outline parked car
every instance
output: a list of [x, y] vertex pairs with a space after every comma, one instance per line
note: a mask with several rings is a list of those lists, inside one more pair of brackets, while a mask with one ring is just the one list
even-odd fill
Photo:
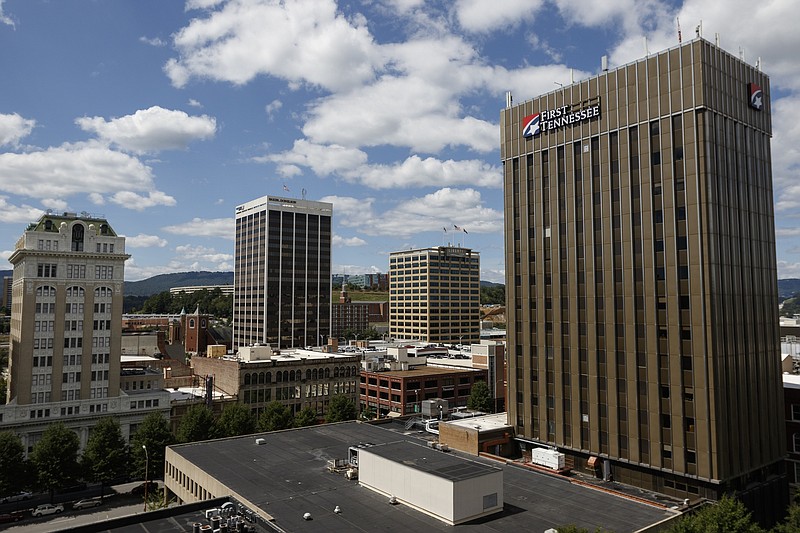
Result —
[[33, 496], [31, 492], [24, 491], [10, 496], [3, 497], [5, 498], [0, 499], [0, 503], [5, 503], [21, 501], [29, 499]]
[[90, 498], [86, 499], [82, 499], [72, 504], [73, 509], [83, 509], [95, 507], [101, 505], [102, 501], [98, 498]]
[[55, 514], [60, 513], [64, 511], [64, 506], [60, 504], [55, 505], [49, 504], [42, 504], [35, 508], [32, 513], [33, 517], [38, 517], [46, 515]]
[[13, 512], [0, 514], [0, 523], [6, 523], [15, 522], [23, 519], [25, 514], [21, 511], [11, 511]]

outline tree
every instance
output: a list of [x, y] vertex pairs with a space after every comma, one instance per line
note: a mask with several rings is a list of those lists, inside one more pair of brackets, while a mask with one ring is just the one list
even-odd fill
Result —
[[80, 446], [80, 442], [76, 433], [68, 429], [63, 423], [59, 422], [49, 426], [44, 432], [40, 441], [35, 444], [31, 453], [30, 460], [36, 471], [38, 484], [42, 488], [52, 492], [72, 484], [80, 477], [80, 467], [78, 461], [78, 453]]
[[[169, 428], [167, 419], [160, 413], [150, 413], [139, 426], [132, 440], [131, 453], [132, 465], [131, 474], [139, 478], [144, 478], [148, 455], [149, 459], [148, 475], [150, 479], [163, 477], [165, 449], [167, 445], [174, 444], [174, 438]], [[146, 446], [147, 453], [141, 446]]]
[[357, 416], [357, 412], [355, 404], [346, 396], [341, 394], [333, 396], [330, 401], [326, 417], [326, 422], [330, 423], [348, 420], [355, 420]]
[[238, 403], [234, 403], [226, 406], [217, 422], [218, 435], [222, 437], [230, 437], [249, 434], [256, 432], [256, 420], [249, 408], [242, 404]]
[[266, 406], [259, 419], [259, 430], [264, 431], [273, 431], [292, 428], [294, 422], [291, 409], [278, 401], [272, 401]]
[[25, 483], [27, 478], [27, 464], [24, 457], [24, 447], [19, 437], [13, 431], [2, 431], [0, 434], [0, 497], [8, 496], [15, 494], [26, 487]]
[[177, 431], [177, 440], [182, 443], [202, 441], [216, 438], [217, 432], [216, 421], [212, 412], [209, 408], [204, 405], [199, 404], [191, 407], [181, 418]]
[[685, 517], [667, 531], [671, 533], [763, 533], [762, 529], [752, 521], [750, 514], [742, 503], [733, 497], [726, 495], [716, 503], [704, 506], [694, 513]]
[[789, 506], [787, 515], [783, 523], [777, 524], [773, 529], [773, 533], [795, 533], [800, 531], [800, 504], [796, 503], [793, 503]]
[[95, 425], [90, 434], [82, 456], [81, 465], [86, 479], [101, 483], [101, 496], [103, 487], [116, 479], [124, 476], [128, 469], [128, 447], [122, 435], [118, 421], [110, 416], [102, 419]]
[[294, 424], [295, 427], [305, 427], [314, 425], [318, 422], [318, 418], [315, 410], [310, 407], [306, 407], [300, 411], [299, 411], [295, 417]]
[[492, 411], [492, 407], [493, 403], [489, 388], [485, 381], [481, 380], [482, 381], [476, 381], [473, 385], [468, 399], [467, 406], [469, 409], [488, 413]]

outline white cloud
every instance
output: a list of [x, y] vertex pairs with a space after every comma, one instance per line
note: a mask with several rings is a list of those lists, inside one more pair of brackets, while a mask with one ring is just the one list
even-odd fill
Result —
[[114, 194], [110, 197], [111, 201], [124, 207], [138, 211], [141, 211], [147, 208], [159, 205], [168, 206], [172, 206], [176, 204], [176, 200], [172, 197], [160, 191], [150, 191], [145, 195], [141, 195], [131, 191], [121, 191]]
[[136, 158], [113, 150], [95, 141], [89, 141], [22, 153], [0, 153], [0, 191], [35, 198], [64, 198], [76, 194], [110, 194], [123, 195], [127, 192], [147, 191], [151, 198], [169, 198], [163, 193], [156, 190], [151, 169]]
[[470, 32], [484, 33], [513, 27], [525, 22], [532, 21], [537, 13], [544, 4], [543, 0], [504, 0], [500, 1], [492, 0], [457, 0], [454, 7], [456, 17], [461, 27]]
[[202, 108], [203, 106], [198, 100], [194, 99], [189, 99], [188, 104], [189, 106], [197, 108]]
[[[378, 211], [374, 206], [375, 199], [358, 199], [350, 197], [329, 196], [320, 200], [333, 203], [336, 216], [342, 226], [355, 228], [367, 235], [379, 236], [408, 237], [418, 233], [430, 232], [441, 233], [444, 227], [451, 233], [454, 224], [464, 228], [470, 233], [497, 233], [503, 230], [503, 212], [485, 207], [480, 193], [473, 189], [458, 189], [444, 188], [430, 194], [399, 202], [388, 210]], [[470, 236], [462, 232], [454, 232], [458, 239], [464, 242]]]
[[367, 245], [366, 241], [358, 237], [354, 237], [346, 238], [336, 234], [334, 234], [332, 238], [332, 245], [339, 247], [355, 247]]
[[46, 198], [41, 200], [42, 205], [46, 208], [51, 209], [54, 211], [68, 211], [68, 203], [65, 201], [60, 199]]
[[274, 120], [274, 114], [283, 107], [283, 103], [279, 100], [275, 99], [265, 106], [265, 111], [268, 116], [270, 121]]
[[13, 20], [8, 16], [4, 13], [3, 4], [5, 0], [0, 0], [0, 23], [8, 25], [12, 27], [13, 28], [15, 28], [15, 24]]
[[13, 223], [28, 223], [39, 218], [44, 213], [43, 209], [33, 207], [25, 204], [18, 206], [8, 203], [8, 197], [4, 196], [0, 196], [0, 222]]
[[156, 247], [161, 248], [165, 247], [168, 243], [165, 239], [155, 235], [140, 234], [134, 236], [126, 237], [126, 247], [131, 248], [143, 248]]
[[[36, 124], [36, 120], [25, 119], [16, 113], [11, 114], [0, 114], [0, 146], [7, 145], [15, 145], [23, 138], [30, 134]], [[0, 9], [3, 7], [0, 4]]]
[[795, 278], [800, 278], [800, 262], [792, 262], [780, 260], [777, 261], [778, 279]]
[[105, 205], [105, 199], [102, 194], [97, 193], [93, 192], [88, 195], [88, 199], [94, 204], [97, 205]]
[[235, 218], [206, 219], [195, 218], [190, 221], [176, 225], [167, 226], [162, 229], [167, 232], [180, 235], [185, 235], [197, 237], [218, 237], [233, 240], [235, 231]]
[[103, 140], [126, 150], [138, 153], [150, 153], [168, 149], [184, 149], [191, 141], [208, 139], [214, 136], [216, 129], [216, 120], [205, 115], [199, 116], [190, 116], [182, 111], [164, 109], [157, 105], [144, 110], [138, 110], [133, 114], [107, 121], [101, 117], [84, 117], [76, 119], [76, 124], [84, 130], [95, 133]]
[[503, 184], [500, 167], [492, 166], [481, 160], [449, 160], [443, 161], [432, 157], [424, 158], [414, 155], [396, 163], [386, 164], [368, 164], [366, 152], [336, 145], [318, 145], [302, 139], [295, 141], [292, 150], [276, 154], [254, 158], [257, 162], [273, 162], [279, 164], [278, 172], [286, 177], [302, 173], [300, 167], [308, 167], [318, 176], [339, 176], [352, 183], [359, 183], [374, 189], [401, 188], [423, 186], [471, 185], [485, 187], [499, 187]]
[[185, 260], [200, 260], [213, 263], [230, 262], [234, 258], [232, 254], [221, 253], [212, 248], [201, 246], [182, 245], [176, 247], [176, 254], [181, 258]]
[[145, 44], [155, 47], [164, 47], [167, 43], [162, 39], [158, 37], [151, 38], [144, 36], [139, 37], [139, 41]]
[[331, 89], [342, 89], [355, 86], [373, 77], [374, 66], [377, 60], [371, 36], [359, 17], [353, 24], [338, 12], [336, 4], [331, 0], [314, 0], [280, 3], [232, 0], [222, 5], [212, 2], [195, 2], [190, 5], [205, 9], [220, 8], [202, 12], [207, 17], [194, 19], [174, 36], [174, 43], [180, 54], [179, 59], [169, 59], [164, 69], [175, 87], [183, 87], [193, 78], [204, 78], [244, 85], [258, 75], [266, 74], [282, 78], [291, 83], [306, 83]]

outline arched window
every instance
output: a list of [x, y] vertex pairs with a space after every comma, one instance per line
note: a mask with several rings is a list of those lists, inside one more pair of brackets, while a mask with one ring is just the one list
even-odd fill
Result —
[[71, 251], [83, 251], [84, 247], [84, 228], [82, 224], [76, 222], [72, 229], [72, 238]]
[[272, 377], [271, 372], [267, 372], [265, 378], [265, 383], [270, 384], [268, 383], [272, 383]]
[[330, 368], [325, 368], [325, 378], [330, 378]]
[[290, 373], [289, 380], [291, 381], [295, 381], [295, 372], [293, 369]]
[[793, 434], [793, 451], [796, 452], [800, 452], [800, 432], [798, 432]]
[[49, 286], [41, 286], [36, 289], [36, 297], [55, 297], [56, 293], [55, 287]]
[[264, 384], [265, 382], [265, 376], [264, 372], [260, 372], [258, 375], [258, 383], [260, 384]]
[[334, 378], [338, 378], [339, 376], [339, 367], [335, 367], [334, 370]]
[[282, 383], [282, 374], [279, 370], [277, 373], [276, 371], [276, 381], [280, 383], [281, 381]]
[[244, 385], [250, 385], [251, 383], [251, 374], [247, 373], [244, 376]]
[[66, 296], [69, 297], [74, 297], [83, 298], [84, 296], [84, 289], [80, 287], [76, 286], [72, 286], [74, 287], [68, 287], [66, 290]]
[[189, 327], [190, 329], [194, 329], [195, 327], [195, 321], [193, 318], [189, 320]]
[[312, 378], [312, 374], [310, 369], [307, 369], [306, 372], [306, 380], [311, 380]]
[[351, 375], [353, 376], [357, 376], [358, 375], [357, 368], [356, 366], [353, 366]]
[[317, 369], [313, 369], [312, 374], [312, 378], [313, 380], [317, 380], [318, 378], [318, 373]]
[[284, 382], [288, 382], [288, 380], [289, 376], [288, 371], [283, 371], [283, 380]]
[[345, 377], [350, 377], [351, 374], [350, 367], [345, 367]]

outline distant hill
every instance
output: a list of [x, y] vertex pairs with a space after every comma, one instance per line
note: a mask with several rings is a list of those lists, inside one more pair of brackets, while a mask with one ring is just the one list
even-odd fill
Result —
[[163, 274], [159, 275], [139, 281], [131, 282], [125, 282], [124, 290], [125, 296], [149, 296], [166, 291], [173, 287], [215, 285], [232, 285], [234, 281], [234, 272], [219, 272], [199, 271], [197, 272], [190, 272]]
[[498, 283], [487, 281], [480, 280], [480, 286], [483, 287], [491, 287], [504, 286], [504, 283]]
[[788, 298], [800, 292], [800, 279], [794, 278], [789, 278], [785, 279], [778, 279], [778, 289], [779, 297], [784, 298]]

